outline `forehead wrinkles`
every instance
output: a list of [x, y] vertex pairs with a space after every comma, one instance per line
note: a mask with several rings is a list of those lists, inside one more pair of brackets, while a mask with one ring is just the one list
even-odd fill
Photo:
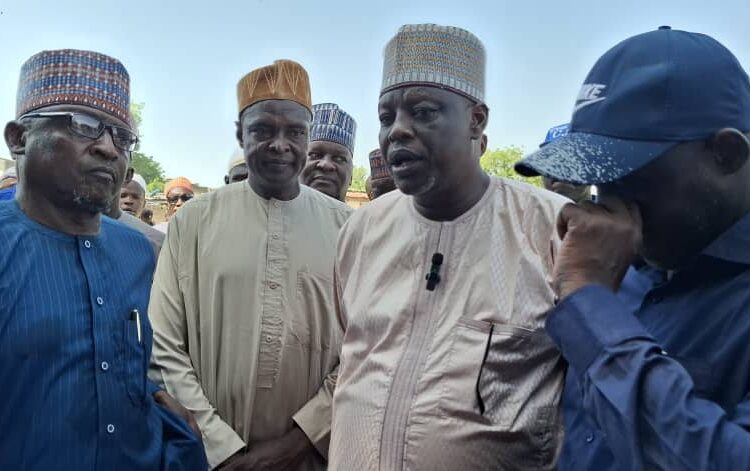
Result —
[[308, 153], [314, 153], [323, 155], [340, 156], [348, 158], [352, 158], [351, 153], [348, 148], [341, 144], [328, 141], [311, 141], [308, 147]]
[[396, 89], [388, 92], [382, 95], [379, 99], [378, 104], [379, 108], [382, 107], [390, 107], [394, 106], [401, 101], [402, 96], [404, 92], [404, 89]]
[[423, 86], [417, 86], [400, 89], [397, 89], [384, 94], [379, 103], [379, 109], [395, 109], [400, 107], [405, 108], [416, 105], [421, 102], [430, 102], [437, 105], [446, 110], [455, 110], [459, 112], [470, 110], [475, 104], [470, 100], [463, 96], [449, 90], [445, 90], [440, 88]]
[[249, 125], [257, 123], [272, 124], [276, 126], [297, 127], [305, 127], [309, 126], [310, 120], [310, 112], [299, 104], [282, 101], [270, 100], [258, 103], [246, 109], [242, 115], [242, 124]]
[[379, 106], [390, 107], [395, 107], [401, 105], [405, 105], [412, 104], [419, 101], [426, 101], [443, 102], [437, 94], [438, 90], [430, 87], [409, 87], [407, 88], [396, 89], [388, 92], [381, 97], [379, 101]]
[[280, 126], [283, 117], [277, 115], [273, 113], [263, 112], [257, 112], [255, 113], [249, 113], [245, 115], [243, 119], [243, 123], [247, 126], [251, 126], [261, 124], [271, 126]]

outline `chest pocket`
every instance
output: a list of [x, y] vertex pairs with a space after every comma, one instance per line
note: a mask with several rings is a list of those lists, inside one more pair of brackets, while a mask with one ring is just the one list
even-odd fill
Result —
[[318, 273], [300, 271], [297, 275], [296, 295], [297, 299], [297, 310], [290, 323], [290, 327], [287, 333], [287, 341], [292, 345], [296, 344], [316, 350], [329, 348], [329, 330], [333, 327], [332, 323], [335, 322], [333, 299], [333, 284], [331, 279]]
[[447, 370], [444, 375], [444, 391], [441, 410], [448, 417], [460, 417], [473, 412], [475, 421], [504, 429], [531, 427], [538, 434], [552, 427], [557, 418], [541, 419], [550, 415], [543, 411], [549, 406], [555, 406], [560, 392], [548, 387], [546, 377], [550, 377], [556, 367], [558, 355], [548, 339], [542, 333], [514, 326], [497, 324], [461, 317], [454, 330]]
[[[121, 330], [120, 335], [120, 356], [119, 360], [121, 377], [129, 398], [135, 406], [142, 407], [146, 405], [146, 376], [148, 359], [146, 353], [146, 337], [147, 333], [144, 328], [145, 324], [140, 321], [140, 340], [139, 336], [139, 322], [135, 320], [132, 312], [127, 318], [120, 321]], [[141, 318], [142, 322], [144, 315], [140, 313]]]

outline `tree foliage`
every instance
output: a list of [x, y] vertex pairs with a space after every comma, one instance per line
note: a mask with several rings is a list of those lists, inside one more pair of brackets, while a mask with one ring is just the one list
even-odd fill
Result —
[[165, 184], [166, 183], [162, 180], [155, 180], [147, 184], [147, 194], [151, 194], [155, 192], [159, 193], [163, 193]]
[[136, 129], [140, 128], [142, 121], [142, 116], [143, 108], [145, 107], [145, 103], [130, 102], [130, 111], [133, 122]]
[[[165, 177], [163, 167], [152, 157], [140, 152], [140, 142], [135, 151], [131, 155], [131, 165], [135, 170], [135, 172], [141, 175], [147, 183], [147, 187], [152, 187], [152, 183], [155, 189], [159, 187], [163, 189]], [[130, 110], [135, 128], [139, 129], [142, 123], [143, 110], [145, 106], [145, 103], [130, 102]], [[151, 192], [151, 188], [147, 188], [147, 191]], [[139, 133], [141, 140], [143, 136]]]
[[508, 146], [508, 147], [486, 151], [484, 155], [480, 158], [480, 166], [490, 175], [516, 180], [523, 181], [532, 185], [541, 187], [542, 183], [540, 178], [531, 178], [523, 177], [515, 172], [514, 168], [514, 164], [523, 158], [523, 151], [520, 147], [514, 146]]
[[135, 170], [135, 172], [141, 175], [148, 184], [155, 182], [164, 182], [165, 178], [164, 171], [160, 163], [155, 160], [152, 156], [148, 156], [140, 152], [133, 152], [131, 155], [131, 165]]
[[365, 192], [365, 183], [369, 173], [365, 167], [357, 166], [353, 167], [352, 179], [352, 183], [349, 189], [350, 191]]

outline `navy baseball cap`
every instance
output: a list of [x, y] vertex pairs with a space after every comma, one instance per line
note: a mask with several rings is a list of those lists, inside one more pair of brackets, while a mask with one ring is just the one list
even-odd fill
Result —
[[735, 128], [743, 132], [750, 132], [750, 80], [734, 55], [720, 43], [707, 35], [674, 30], [668, 27], [662, 27], [657, 30], [632, 37], [613, 47], [598, 60], [584, 82], [575, 104], [568, 134], [542, 147], [515, 165], [516, 171], [525, 176], [546, 176], [560, 181], [578, 184], [599, 184], [617, 180], [642, 167], [679, 143], [706, 139], [722, 128]]

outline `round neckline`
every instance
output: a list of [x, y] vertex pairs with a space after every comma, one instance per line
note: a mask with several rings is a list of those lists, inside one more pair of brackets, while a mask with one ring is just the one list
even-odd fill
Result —
[[289, 200], [283, 200], [272, 197], [270, 198], [266, 198], [258, 194], [252, 187], [248, 182], [245, 186], [244, 184], [245, 190], [251, 192], [254, 196], [260, 200], [265, 202], [269, 205], [273, 203], [277, 205], [277, 206], [284, 205], [284, 206], [289, 205], [298, 200], [299, 200], [306, 188], [304, 185], [300, 184], [300, 190], [297, 195], [293, 198]]
[[482, 208], [489, 199], [495, 188], [495, 178], [490, 175], [490, 181], [482, 196], [473, 206], [453, 220], [445, 221], [438, 221], [430, 219], [421, 214], [416, 208], [414, 198], [413, 196], [409, 196], [408, 207], [409, 205], [410, 210], [419, 222], [428, 226], [449, 226], [458, 225], [470, 218]]
[[102, 225], [103, 221], [100, 222], [100, 229], [98, 235], [74, 235], [61, 232], [37, 222], [28, 216], [20, 207], [17, 200], [14, 199], [12, 203], [13, 207], [13, 211], [17, 216], [20, 222], [28, 228], [49, 237], [64, 241], [75, 242], [81, 240], [85, 240], [96, 241], [100, 240], [102, 232]]
[[245, 191], [249, 191], [255, 197], [269, 205], [282, 206], [287, 206], [292, 204], [300, 199], [307, 188], [303, 185], [300, 185], [300, 192], [293, 198], [289, 200], [283, 200], [271, 197], [272, 198], [265, 198], [258, 194], [252, 187], [249, 183], [247, 185], [243, 185]]

